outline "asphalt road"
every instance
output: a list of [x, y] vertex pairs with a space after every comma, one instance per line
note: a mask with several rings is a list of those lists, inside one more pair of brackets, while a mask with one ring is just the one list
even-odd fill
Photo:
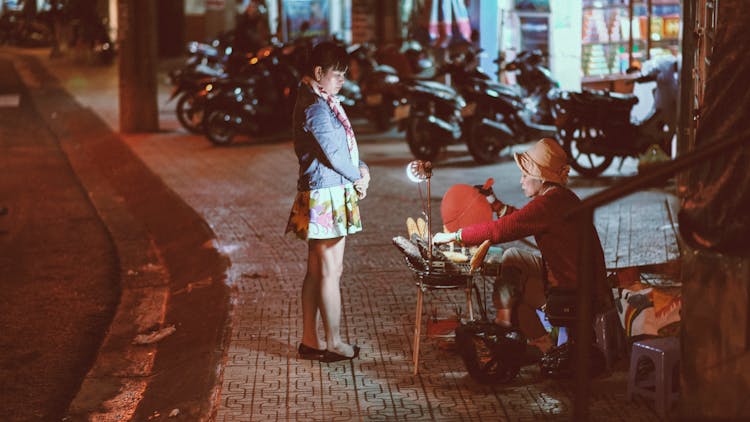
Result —
[[55, 138], [30, 106], [19, 78], [10, 62], [0, 58], [0, 153], [0, 208], [7, 207], [7, 214], [0, 217], [0, 372], [0, 416], [7, 421], [50, 421], [62, 418], [93, 361], [119, 300], [117, 257], [110, 237]]

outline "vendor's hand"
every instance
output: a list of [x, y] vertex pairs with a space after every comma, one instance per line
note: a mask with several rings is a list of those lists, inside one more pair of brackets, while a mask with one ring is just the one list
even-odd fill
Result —
[[474, 185], [473, 187], [478, 190], [481, 194], [485, 196], [485, 197], [490, 196], [494, 197], [494, 192], [491, 185], [485, 189], [484, 185]]
[[486, 199], [491, 206], [492, 211], [499, 217], [504, 216], [507, 210], [507, 205], [498, 199], [495, 195], [493, 190], [491, 186], [487, 188], [481, 185], [473, 185], [478, 190], [480, 194], [484, 195]]
[[502, 206], [506, 205], [501, 202], [496, 197], [493, 189], [491, 183], [487, 183], [484, 185], [474, 185], [473, 187], [478, 190], [479, 193], [485, 196], [486, 200], [494, 207], [494, 204], [499, 202]]
[[450, 243], [456, 241], [456, 233], [452, 233], [452, 232], [447, 233], [439, 232], [441, 233], [436, 233], [433, 237], [432, 242], [437, 245]]

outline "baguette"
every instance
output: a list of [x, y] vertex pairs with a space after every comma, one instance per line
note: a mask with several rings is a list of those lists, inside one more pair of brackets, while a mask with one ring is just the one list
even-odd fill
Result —
[[442, 253], [446, 258], [455, 263], [465, 263], [469, 261], [469, 257], [464, 254], [459, 252], [451, 251], [442, 251]]
[[420, 237], [426, 241], [428, 241], [427, 236], [428, 235], [426, 222], [421, 217], [417, 219], [416, 223], [417, 227]]
[[478, 248], [476, 252], [471, 258], [470, 267], [470, 271], [473, 272], [478, 269], [482, 265], [487, 252], [491, 245], [491, 243], [489, 240], [485, 240]]
[[408, 239], [412, 238], [414, 234], [418, 234], [418, 231], [417, 224], [413, 218], [409, 216], [406, 220]]

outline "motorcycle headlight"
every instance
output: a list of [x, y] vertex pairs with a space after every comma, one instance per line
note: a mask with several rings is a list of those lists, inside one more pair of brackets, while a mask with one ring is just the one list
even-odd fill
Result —
[[396, 75], [388, 75], [384, 77], [384, 82], [388, 84], [395, 84], [399, 82], [399, 77]]
[[497, 98], [500, 96], [499, 92], [496, 91], [491, 89], [489, 89], [486, 91], [487, 95], [488, 95], [492, 97]]

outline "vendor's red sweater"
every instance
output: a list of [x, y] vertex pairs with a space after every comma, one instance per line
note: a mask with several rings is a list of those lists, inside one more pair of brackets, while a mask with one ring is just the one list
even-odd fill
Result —
[[[579, 221], [564, 218], [566, 213], [581, 202], [574, 192], [564, 187], [558, 186], [541, 195], [534, 197], [527, 205], [520, 209], [509, 207], [506, 215], [490, 222], [476, 224], [462, 228], [461, 233], [462, 242], [468, 245], [477, 245], [488, 239], [494, 243], [502, 243], [520, 239], [533, 235], [541, 253], [546, 269], [548, 282], [552, 286], [575, 288], [577, 284], [580, 251], [583, 235], [587, 232]], [[592, 236], [592, 262], [595, 266], [594, 291], [596, 296], [607, 291], [604, 281], [606, 275], [602, 248], [596, 230], [592, 228], [589, 232]]]

